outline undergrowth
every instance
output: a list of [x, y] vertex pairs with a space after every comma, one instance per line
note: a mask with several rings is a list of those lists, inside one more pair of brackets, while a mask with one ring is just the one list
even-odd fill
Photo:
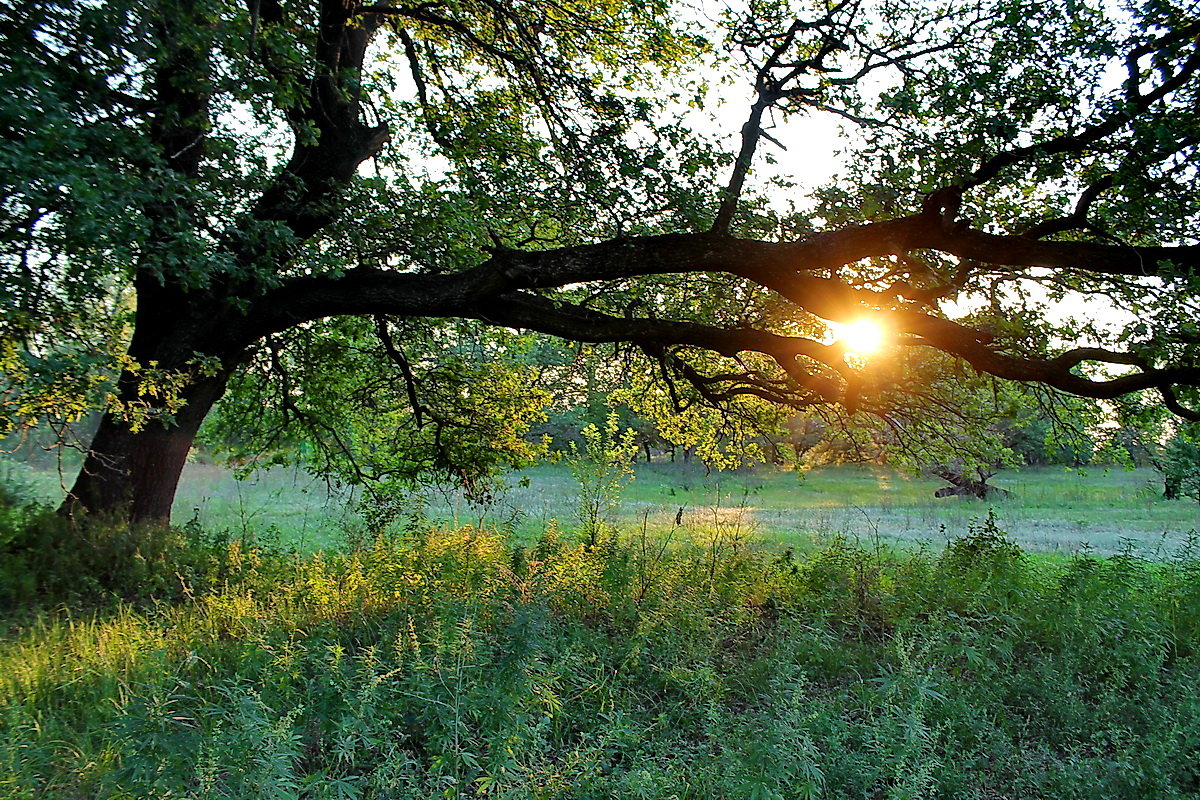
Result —
[[583, 544], [550, 528], [534, 546], [516, 547], [500, 535], [472, 528], [414, 530], [365, 542], [351, 551], [302, 559], [243, 542], [182, 531], [189, 569], [172, 571], [169, 550], [150, 574], [173, 574], [180, 588], [157, 585], [81, 612], [78, 605], [11, 618], [0, 644], [0, 796], [15, 798], [460, 798], [1178, 798], [1200, 794], [1200, 556], [1192, 545], [1166, 561], [1145, 562], [1132, 552], [1053, 563], [1024, 555], [988, 519], [940, 552], [895, 553], [840, 540], [807, 555], [762, 553], [747, 545], [715, 549], [710, 535], [655, 548], [634, 533]]

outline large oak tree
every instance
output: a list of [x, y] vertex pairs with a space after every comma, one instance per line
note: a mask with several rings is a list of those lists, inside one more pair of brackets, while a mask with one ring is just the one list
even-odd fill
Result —
[[[304, 422], [336, 444], [347, 435], [326, 411], [356, 395], [370, 416], [384, 397], [402, 401], [412, 463], [452, 469], [520, 440], [480, 419], [529, 416], [528, 340], [473, 341], [473, 331], [521, 331], [581, 342], [623, 344], [654, 368], [676, 404], [864, 407], [894, 421], [929, 407], [928, 352], [991, 376], [1097, 399], [1151, 392], [1175, 414], [1197, 419], [1197, 143], [1200, 138], [1200, 12], [1193, 1], [1146, 0], [1118, 13], [1090, 0], [971, 0], [967, 2], [758, 2], [719, 13], [639, 0], [364, 2], [357, 0], [11, 1], [0, 13], [0, 247], [5, 425], [72, 420], [99, 404], [105, 413], [65, 507], [165, 520], [184, 461], [203, 421], [232, 384], [241, 398], [263, 389], [261, 423]], [[804, 119], [821, 113], [841, 119], [850, 151], [838, 176], [804, 202], [755, 178], [764, 152], [797, 167], [807, 158]], [[889, 326], [895, 369], [863, 365], [825, 335], [824, 321], [848, 322], [869, 313]], [[703, 105], [722, 98], [748, 111], [732, 148], [688, 127]], [[1047, 302], [1074, 297], [1106, 324], [1063, 323], [1043, 313]]]

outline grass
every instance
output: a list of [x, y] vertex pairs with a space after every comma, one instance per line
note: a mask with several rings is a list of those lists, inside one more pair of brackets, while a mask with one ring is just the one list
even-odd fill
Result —
[[[724, 520], [779, 548], [808, 549], [840, 536], [867, 542], [877, 540], [896, 547], [939, 546], [991, 512], [1021, 546], [1033, 552], [1071, 553], [1083, 550], [1115, 554], [1131, 543], [1147, 554], [1176, 548], [1200, 523], [1200, 505], [1188, 501], [1163, 501], [1154, 471], [1090, 468], [1084, 473], [1060, 468], [1034, 468], [998, 474], [991, 482], [1014, 492], [1011, 499], [986, 503], [964, 498], [933, 498], [942, 482], [880, 467], [845, 466], [814, 469], [805, 475], [763, 468], [711, 473], [696, 465], [639, 463], [612, 523], [625, 527], [647, 525], [654, 530], [669, 531], [682, 507], [684, 523], [694, 528]], [[272, 536], [307, 553], [341, 547], [340, 531], [352, 523], [361, 492], [335, 486], [295, 468], [274, 468], [240, 481], [218, 464], [188, 464], [177, 498], [175, 522], [182, 525], [194, 517], [207, 529]], [[451, 526], [468, 524], [502, 529], [531, 542], [554, 521], [560, 528], [573, 529], [579, 488], [565, 466], [551, 463], [510, 476], [486, 504], [472, 503], [451, 487], [435, 486], [413, 494], [408, 508], [411, 515]], [[10, 464], [2, 469], [34, 484], [36, 494], [50, 502], [62, 491], [58, 475]]]
[[[999, 478], [1017, 499], [993, 504], [931, 498], [936, 483], [873, 468], [836, 468], [798, 475], [757, 470], [712, 475], [688, 466], [642, 465], [596, 545], [587, 547], [571, 522], [580, 489], [560, 465], [531, 469], [481, 506], [442, 486], [411, 497], [410, 518], [374, 536], [338, 532], [356, 499], [294, 471], [274, 470], [242, 483], [212, 465], [193, 465], [181, 493], [182, 530], [80, 528], [16, 509], [0, 517], [0, 543], [11, 546], [0, 562], [0, 597], [27, 604], [0, 616], [0, 798], [322, 798], [698, 799], [1187, 798], [1200, 792], [1200, 540], [1178, 532], [1195, 519], [1196, 505], [1160, 501], [1144, 490], [1145, 473], [1024, 472]], [[1025, 524], [1025, 541], [1052, 522], [1114, 530], [1123, 513], [1143, 527], [1146, 558], [1128, 535], [1113, 537], [1112, 553], [1032, 554], [1004, 530], [1009, 519]]]
[[[183, 525], [194, 519], [210, 530], [272, 538], [304, 552], [334, 549], [341, 545], [341, 532], [353, 518], [357, 493], [309, 474], [297, 467], [278, 467], [253, 473], [241, 480], [232, 471], [218, 464], [197, 462], [187, 464], [176, 496], [173, 523]], [[35, 469], [11, 460], [0, 460], [0, 483], [24, 485], [27, 494], [40, 501], [51, 504], [58, 502], [74, 474], [67, 470], [62, 476], [57, 470]]]
[[637, 527], [588, 549], [551, 528], [526, 547], [486, 530], [424, 528], [340, 554], [299, 557], [245, 549], [235, 540], [208, 561], [223, 567], [180, 601], [23, 614], [0, 638], [0, 798], [491, 798], [585, 800], [617, 797], [782, 800], [805, 798], [1096, 798], [1186, 798], [1200, 790], [1200, 564], [1194, 546], [1154, 563], [1130, 553], [1054, 560], [1027, 556], [986, 519], [938, 553], [866, 549], [838, 539], [803, 554], [784, 554], [709, 535], [683, 535], [669, 551]]
[[[668, 531], [682, 508], [682, 521], [693, 527], [734, 520], [757, 537], [779, 548], [811, 549], [837, 536], [904, 547], [925, 545], [939, 547], [991, 512], [1021, 546], [1035, 552], [1070, 553], [1083, 550], [1116, 554], [1130, 543], [1147, 553], [1175, 548], [1200, 526], [1200, 504], [1160, 499], [1152, 470], [1091, 469], [1085, 474], [1058, 468], [1035, 468], [999, 474], [992, 482], [1013, 492], [1011, 499], [986, 503], [966, 498], [935, 498], [932, 493], [944, 483], [880, 467], [843, 466], [814, 469], [805, 475], [763, 468], [721, 473], [690, 465], [639, 464], [613, 523], [623, 527], [640, 526], [645, 518], [653, 530]], [[546, 464], [509, 478], [505, 489], [484, 506], [469, 503], [458, 493], [445, 489], [430, 491], [421, 500], [430, 519], [453, 524], [484, 523], [511, 530], [523, 537], [534, 536], [553, 520], [566, 527], [573, 525], [578, 487], [564, 467]]]
[[[1014, 498], [994, 503], [932, 497], [938, 483], [879, 468], [837, 467], [798, 474], [760, 469], [715, 474], [690, 465], [641, 464], [594, 547], [585, 545], [575, 517], [582, 490], [563, 465], [544, 465], [511, 477], [482, 504], [435, 485], [406, 498], [392, 524], [373, 536], [355, 513], [363, 497], [293, 470], [274, 469], [240, 482], [218, 466], [190, 464], [177, 503], [179, 530], [76, 527], [11, 505], [0, 512], [0, 602], [22, 603], [0, 615], [0, 798], [286, 798], [290, 800], [413, 798], [797, 800], [801, 799], [1184, 798], [1200, 796], [1200, 549], [1198, 505], [1158, 499], [1151, 472], [1031, 470], [996, 477]], [[54, 498], [58, 477], [9, 464], [3, 483], [27, 485], [11, 496]]]
[[[996, 477], [1014, 499], [995, 503], [932, 498], [937, 483], [882, 469], [842, 467], [797, 474], [764, 470], [712, 473], [686, 465], [641, 464], [595, 546], [585, 546], [574, 517], [581, 489], [560, 464], [515, 474], [482, 505], [444, 486], [416, 492], [382, 535], [369, 536], [352, 511], [362, 498], [292, 470], [275, 469], [238, 482], [218, 466], [190, 465], [177, 504], [181, 530], [79, 528], [11, 506], [0, 518], [0, 599], [25, 604], [0, 615], [0, 798], [285, 798], [292, 800], [404, 798], [844, 800], [1197, 797], [1200, 788], [1200, 547], [1196, 504], [1158, 500], [1146, 472], [1031, 470]], [[5, 484], [26, 483], [25, 496], [54, 497], [56, 477], [10, 466]]]

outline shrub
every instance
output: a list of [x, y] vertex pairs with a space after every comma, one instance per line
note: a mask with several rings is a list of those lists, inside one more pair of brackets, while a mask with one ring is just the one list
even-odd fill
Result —
[[257, 540], [224, 532], [208, 532], [194, 521], [182, 527], [130, 523], [101, 517], [68, 519], [47, 508], [30, 505], [3, 518], [8, 525], [0, 542], [0, 606], [15, 606], [93, 603], [121, 600], [179, 599], [231, 583], [241, 583], [251, 579], [268, 581], [288, 555], [270, 534]]

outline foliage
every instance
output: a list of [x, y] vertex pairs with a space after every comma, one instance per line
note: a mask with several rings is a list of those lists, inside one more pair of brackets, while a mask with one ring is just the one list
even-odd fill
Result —
[[[543, 443], [527, 434], [532, 424], [543, 419], [550, 394], [539, 379], [544, 367], [529, 360], [532, 339], [497, 329], [483, 330], [467, 325], [434, 328], [406, 322], [394, 324], [408, 352], [401, 356], [387, 331], [394, 323], [356, 318], [339, 318], [292, 333], [286, 342], [271, 338], [256, 355], [256, 367], [234, 381], [229, 395], [209, 421], [201, 438], [233, 461], [253, 466], [266, 466], [278, 460], [297, 460], [316, 473], [338, 476], [345, 483], [364, 486], [376, 496], [410, 487], [424, 479], [455, 478], [470, 487], [501, 471], [528, 465], [545, 450]], [[378, 336], [379, 326], [385, 326], [383, 340]]]
[[[43, 420], [62, 430], [94, 409], [105, 413], [68, 506], [166, 521], [176, 475], [206, 415], [224, 395], [224, 418], [209, 433], [235, 446], [276, 444], [282, 456], [320, 447], [319, 468], [361, 481], [380, 472], [406, 481], [427, 470], [457, 473], [469, 482], [532, 454], [523, 436], [551, 399], [534, 334], [579, 342], [592, 370], [616, 351], [634, 368], [631, 410], [715, 464], [774, 458], [783, 418], [794, 409], [841, 407], [924, 449], [970, 448], [982, 426], [976, 374], [1102, 400], [1153, 390], [1172, 413], [1195, 418], [1194, 334], [1198, 35], [1194, 2], [1149, 0], [1119, 10], [1097, 0], [975, 0], [947, 5], [918, 2], [748, 2], [710, 20], [663, 2], [457, 3], [437, 7], [338, 0], [155, 3], [22, 0], [0, 9], [0, 42], [11, 56], [0, 68], [0, 432]], [[796, 133], [792, 124], [816, 113], [842, 121], [853, 150], [840, 174], [805, 199], [755, 153]], [[733, 148], [707, 134], [706, 110], [726, 93], [725, 75], [746, 95], [746, 121]], [[889, 329], [889, 346], [871, 359], [849, 352], [828, 327], [867, 317]], [[1128, 323], [1057, 321], [1047, 304], [1079, 298], [1107, 301], [1128, 312]], [[941, 431], [933, 421], [963, 409], [966, 420]], [[141, 466], [171, 454], [154, 475]]]
[[1024, 557], [1022, 551], [1009, 537], [1007, 533], [998, 527], [994, 509], [990, 509], [984, 520], [970, 524], [966, 536], [952, 540], [947, 544], [941, 560], [951, 571], [961, 574], [974, 570], [980, 570], [990, 574], [1006, 569]]
[[657, 436], [672, 448], [677, 447], [714, 469], [730, 469], [771, 460], [789, 460], [770, 445], [771, 438], [778, 435], [790, 410], [752, 395], [729, 398], [729, 403], [717, 409], [695, 387], [683, 382], [670, 383], [664, 390], [661, 381], [661, 366], [644, 359], [637, 363], [639, 369], [630, 371], [628, 381], [612, 393], [612, 399], [627, 405], [636, 417], [652, 426]]
[[1179, 425], [1166, 445], [1162, 457], [1162, 469], [1166, 496], [1170, 499], [1185, 497], [1200, 501], [1200, 432], [1194, 424]]
[[566, 461], [572, 475], [579, 485], [577, 515], [585, 541], [591, 546], [595, 546], [611, 528], [612, 514], [620, 504], [622, 491], [635, 475], [631, 466], [638, 452], [634, 430], [621, 428], [619, 415], [611, 412], [602, 428], [590, 423], [580, 431], [583, 442], [581, 449], [572, 442]]
[[3, 474], [0, 474], [0, 548], [7, 548], [12, 541], [20, 535], [40, 509], [34, 491], [23, 475], [19, 475], [11, 463], [5, 462], [3, 466]]
[[117, 599], [140, 602], [181, 599], [254, 576], [262, 580], [270, 580], [269, 568], [279, 568], [286, 560], [286, 549], [269, 528], [256, 536], [253, 532], [207, 531], [195, 519], [180, 528], [157, 525], [130, 525], [122, 520], [99, 516], [75, 521], [54, 513], [27, 487], [9, 477], [0, 482], [0, 609], [50, 607], [60, 604], [102, 605]]
[[1054, 415], [1034, 413], [1018, 415], [1015, 419], [997, 421], [996, 426], [1002, 433], [1005, 445], [1023, 466], [1038, 466], [1052, 464], [1074, 467], [1084, 466], [1093, 459], [1095, 445], [1091, 438], [1090, 426], [1101, 416], [1097, 409], [1070, 407], [1057, 409]]
[[1140, 462], [1150, 465], [1161, 477], [1163, 498], [1171, 500], [1187, 497], [1200, 500], [1200, 490], [1197, 486], [1200, 474], [1200, 450], [1197, 446], [1195, 424], [1170, 419], [1161, 409], [1143, 402], [1126, 401], [1117, 404], [1117, 427], [1109, 429], [1104, 451], [1120, 463], [1135, 465]]

